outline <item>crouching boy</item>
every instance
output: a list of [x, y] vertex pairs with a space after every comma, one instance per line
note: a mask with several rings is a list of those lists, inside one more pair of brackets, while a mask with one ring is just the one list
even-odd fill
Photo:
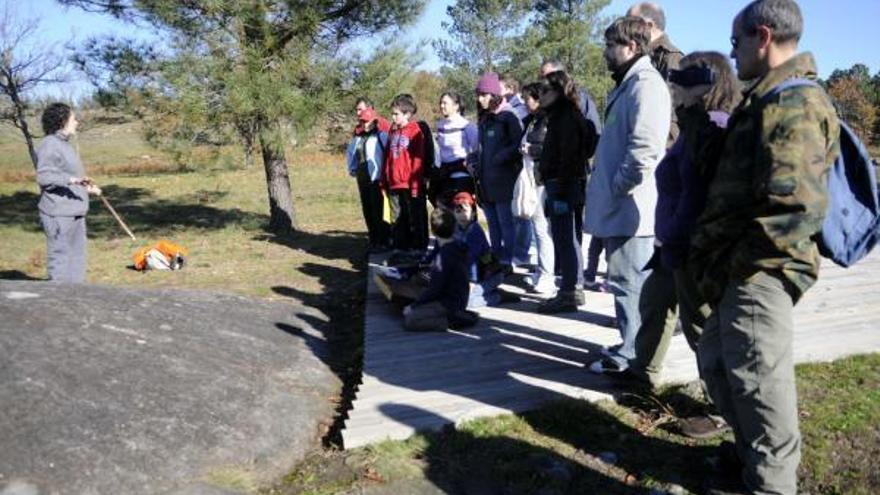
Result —
[[417, 300], [404, 310], [405, 329], [412, 331], [443, 331], [449, 328], [462, 328], [473, 326], [477, 321], [479, 315], [466, 309], [469, 295], [467, 256], [467, 246], [454, 238], [456, 223], [455, 217], [451, 212], [438, 208], [433, 211], [430, 221], [432, 234], [437, 238], [438, 252], [431, 266], [430, 284]]
[[484, 230], [477, 220], [477, 211], [474, 196], [467, 191], [458, 192], [452, 199], [451, 204], [456, 221], [456, 238], [465, 244], [467, 248], [467, 258], [468, 278], [471, 283], [468, 304], [468, 308], [474, 308], [519, 302], [519, 296], [500, 290], [499, 287], [508, 273], [507, 269], [508, 265], [502, 265], [492, 252]]

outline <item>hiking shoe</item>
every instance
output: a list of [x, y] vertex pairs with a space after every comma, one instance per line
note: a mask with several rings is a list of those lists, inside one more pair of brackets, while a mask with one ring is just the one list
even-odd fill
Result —
[[617, 355], [618, 351], [622, 347], [622, 343], [610, 346], [604, 346], [598, 351], [601, 355], [607, 358], [611, 358]]
[[608, 358], [604, 358], [592, 363], [589, 368], [590, 371], [597, 374], [619, 374], [625, 371], [629, 367], [626, 365], [622, 365], [616, 360]]
[[688, 437], [696, 439], [709, 439], [725, 433], [730, 430], [729, 425], [720, 418], [713, 418], [712, 416], [704, 415], [702, 416], [696, 416], [688, 418], [680, 418], [677, 422], [680, 433]]
[[576, 291], [559, 291], [556, 296], [541, 303], [538, 308], [538, 312], [544, 314], [550, 314], [568, 312], [577, 312], [579, 304], [577, 300]]
[[480, 316], [476, 312], [468, 310], [458, 311], [448, 316], [449, 328], [454, 329], [460, 329], [472, 327], [478, 322]]
[[514, 293], [499, 289], [497, 292], [499, 294], [500, 298], [499, 304], [513, 304], [517, 303], [521, 301], [521, 297]]

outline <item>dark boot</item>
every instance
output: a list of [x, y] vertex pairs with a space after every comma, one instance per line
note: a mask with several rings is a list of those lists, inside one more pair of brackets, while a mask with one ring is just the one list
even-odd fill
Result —
[[[583, 299], [583, 293], [578, 289], [573, 291], [559, 291], [556, 296], [540, 304], [538, 308], [538, 312], [544, 314], [550, 314], [568, 312], [576, 312]], [[580, 297], [577, 296], [580, 292]]]

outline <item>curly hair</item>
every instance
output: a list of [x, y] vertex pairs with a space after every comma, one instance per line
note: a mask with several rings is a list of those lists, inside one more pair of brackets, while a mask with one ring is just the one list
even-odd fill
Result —
[[65, 127], [73, 112], [69, 105], [62, 103], [52, 103], [46, 107], [41, 117], [41, 121], [44, 134], [48, 136], [57, 132]]

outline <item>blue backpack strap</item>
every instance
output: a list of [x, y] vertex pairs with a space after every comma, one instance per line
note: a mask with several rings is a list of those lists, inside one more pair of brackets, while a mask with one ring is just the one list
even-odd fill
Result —
[[801, 87], [817, 87], [821, 88], [821, 85], [817, 82], [813, 80], [802, 78], [793, 78], [784, 81], [770, 90], [769, 92], [760, 99], [762, 105], [767, 103], [775, 97], [782, 93], [782, 92], [792, 88]]

